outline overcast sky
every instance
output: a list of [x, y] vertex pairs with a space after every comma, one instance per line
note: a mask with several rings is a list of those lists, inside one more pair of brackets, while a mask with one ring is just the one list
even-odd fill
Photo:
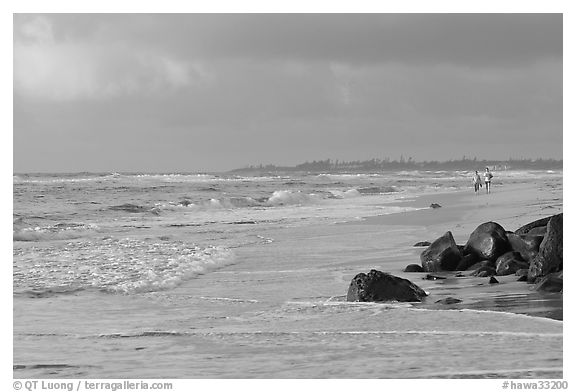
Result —
[[258, 163], [288, 165], [316, 159], [350, 160], [410, 156], [417, 160], [444, 160], [466, 156], [490, 159], [525, 158], [562, 158], [562, 14], [194, 14], [86, 14], [46, 15], [18, 14], [14, 18], [14, 172], [135, 171], [219, 171]]

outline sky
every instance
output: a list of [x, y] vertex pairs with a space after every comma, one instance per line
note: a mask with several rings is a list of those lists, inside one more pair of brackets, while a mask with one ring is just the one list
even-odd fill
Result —
[[354, 160], [412, 157], [417, 161], [458, 159], [464, 156], [482, 159], [535, 158], [562, 159], [563, 29], [562, 14], [368, 14], [14, 14], [13, 32], [13, 172], [175, 172], [220, 171], [257, 164], [293, 165], [306, 161], [323, 159]]

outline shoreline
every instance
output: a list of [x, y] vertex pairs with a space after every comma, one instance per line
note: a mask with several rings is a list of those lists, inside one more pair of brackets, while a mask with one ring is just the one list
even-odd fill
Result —
[[[499, 223], [507, 230], [514, 231], [523, 225], [541, 218], [562, 212], [562, 187], [551, 183], [549, 187], [532, 184], [513, 184], [494, 188], [491, 194], [474, 195], [473, 190], [424, 195], [404, 202], [399, 205], [420, 208], [419, 210], [369, 217], [361, 221], [344, 223], [350, 227], [369, 226], [385, 234], [388, 229], [401, 227], [417, 229], [427, 236], [417, 240], [432, 242], [446, 232], [451, 231], [457, 244], [464, 245], [472, 231], [482, 223], [492, 221]], [[403, 268], [409, 264], [420, 264], [419, 255], [426, 247], [413, 247], [414, 243], [398, 244], [406, 248], [412, 248], [413, 259], [406, 260], [401, 270], [386, 271], [394, 275], [410, 280], [430, 294], [422, 304], [415, 305], [415, 307], [427, 309], [465, 309], [485, 311], [501, 311], [559, 320], [563, 320], [563, 294], [537, 292], [532, 290], [533, 285], [525, 282], [517, 282], [518, 277], [514, 275], [496, 277], [500, 284], [490, 285], [487, 278], [470, 276], [471, 271], [446, 271], [433, 274], [447, 279], [432, 281], [423, 279], [428, 273], [404, 272]], [[450, 305], [440, 305], [435, 302], [448, 297], [463, 298], [463, 302]], [[431, 203], [438, 203], [443, 207], [434, 209], [429, 207]]]
[[[433, 194], [426, 194], [401, 201], [396, 200], [385, 205], [389, 206], [412, 207], [419, 209], [415, 210], [366, 217], [359, 221], [352, 221], [341, 223], [345, 225], [360, 225], [411, 226], [424, 227], [436, 237], [429, 239], [421, 238], [430, 241], [451, 230], [457, 242], [460, 238], [465, 242], [472, 231], [482, 223], [491, 221], [499, 223], [507, 230], [514, 231], [523, 225], [541, 218], [557, 214], [563, 212], [562, 183], [558, 184], [549, 184], [552, 190], [537, 187], [543, 184], [514, 184], [503, 186], [496, 186], [492, 193], [476, 195], [471, 191], [458, 191]], [[430, 208], [431, 203], [438, 203], [441, 208]]]

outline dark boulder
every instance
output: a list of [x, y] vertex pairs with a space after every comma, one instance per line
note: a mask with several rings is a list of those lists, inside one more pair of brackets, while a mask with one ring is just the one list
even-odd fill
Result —
[[548, 221], [546, 233], [540, 245], [539, 253], [535, 258], [531, 260], [528, 275], [528, 281], [533, 282], [537, 277], [544, 276], [550, 273], [561, 271], [563, 267], [563, 214], [559, 214], [554, 216]]
[[432, 244], [428, 241], [420, 241], [413, 245], [415, 247], [422, 247], [431, 245]]
[[509, 232], [508, 231], [507, 236], [512, 251], [518, 252], [525, 261], [529, 262], [537, 256], [539, 252], [539, 248], [541, 243], [543, 239], [543, 236], [537, 235], [521, 235]]
[[485, 260], [495, 261], [498, 257], [507, 252], [510, 248], [506, 232], [502, 226], [494, 222], [486, 222], [477, 227], [470, 236], [466, 244], [466, 253], [475, 253], [480, 259]]
[[420, 302], [427, 294], [419, 287], [408, 280], [375, 270], [371, 270], [368, 274], [362, 273], [357, 274], [352, 280], [349, 287], [347, 295], [347, 301], [354, 302], [373, 302], [388, 301], [411, 302]]
[[475, 254], [468, 254], [464, 255], [459, 263], [456, 268], [457, 271], [463, 271], [467, 270], [472, 266], [478, 262], [479, 260], [478, 256]]
[[522, 234], [527, 234], [532, 230], [536, 228], [545, 228], [547, 225], [551, 217], [546, 217], [529, 223], [521, 227], [515, 231], [515, 234], [524, 235]]
[[522, 269], [528, 268], [529, 265], [522, 257], [519, 252], [510, 251], [499, 257], [496, 262], [496, 269], [497, 275], [501, 276], [514, 274], [517, 270]]
[[548, 275], [544, 277], [536, 284], [534, 288], [539, 291], [554, 292], [563, 292], [563, 272], [558, 272], [554, 273]]
[[497, 279], [492, 276], [491, 278], [490, 276], [489, 284], [497, 284], [500, 282]]
[[436, 203], [432, 203], [430, 206], [430, 208], [436, 209], [437, 208], [441, 208], [442, 206]]
[[461, 260], [462, 256], [454, 240], [452, 233], [449, 231], [441, 237], [437, 239], [426, 249], [420, 254], [421, 264], [425, 272], [450, 271], [455, 270]]
[[418, 264], [408, 264], [410, 265], [406, 266], [403, 272], [424, 272], [423, 268]]

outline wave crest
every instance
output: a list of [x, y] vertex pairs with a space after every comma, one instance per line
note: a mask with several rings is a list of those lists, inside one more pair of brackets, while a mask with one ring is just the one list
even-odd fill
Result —
[[159, 242], [148, 239], [116, 239], [107, 237], [96, 241], [77, 241], [58, 246], [18, 249], [14, 249], [15, 261], [13, 275], [15, 291], [37, 296], [70, 293], [85, 289], [95, 289], [110, 293], [127, 294], [165, 290], [173, 288], [194, 277], [205, 274], [235, 262], [234, 254], [230, 249], [220, 246], [198, 247], [182, 242]]
[[308, 194], [300, 191], [284, 190], [274, 191], [271, 197], [267, 200], [266, 205], [271, 206], [295, 205], [304, 204], [312, 204], [317, 202], [321, 200], [321, 196], [314, 194]]
[[80, 238], [97, 232], [99, 228], [98, 225], [78, 223], [60, 223], [48, 226], [22, 227], [22, 222], [20, 221], [14, 224], [13, 235], [13, 241], [28, 241], [35, 242], [57, 240], [63, 240]]

